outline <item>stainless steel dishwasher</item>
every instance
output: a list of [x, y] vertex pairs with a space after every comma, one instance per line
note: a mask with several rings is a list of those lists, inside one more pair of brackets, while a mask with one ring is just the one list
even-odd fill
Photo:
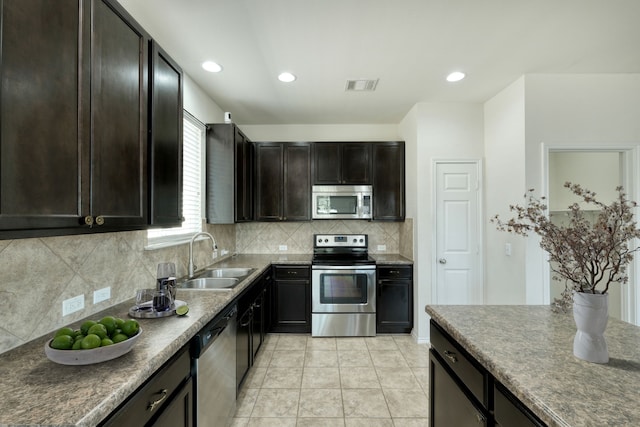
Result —
[[237, 309], [235, 305], [218, 316], [206, 326], [193, 338], [191, 350], [196, 376], [196, 386], [195, 401], [197, 406], [196, 413], [196, 427], [225, 427], [230, 425], [236, 409], [236, 325]]

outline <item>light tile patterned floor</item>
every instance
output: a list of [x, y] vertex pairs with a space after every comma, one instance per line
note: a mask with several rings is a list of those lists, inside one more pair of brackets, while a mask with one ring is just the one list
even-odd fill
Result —
[[417, 344], [410, 335], [386, 335], [368, 338], [313, 338], [308, 335], [272, 334], [267, 337], [254, 365], [248, 374], [237, 402], [237, 412], [232, 426], [237, 427], [415, 427], [428, 426], [428, 346]]

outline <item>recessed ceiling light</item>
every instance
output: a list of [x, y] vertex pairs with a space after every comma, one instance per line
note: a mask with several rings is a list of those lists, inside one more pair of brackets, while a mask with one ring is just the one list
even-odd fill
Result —
[[287, 72], [282, 72], [278, 77], [279, 80], [287, 83], [292, 82], [296, 80], [296, 76], [291, 73]]
[[206, 61], [202, 63], [202, 68], [209, 72], [216, 73], [221, 71], [222, 67], [218, 64], [216, 62], [210, 61]]
[[456, 82], [461, 80], [465, 78], [465, 73], [456, 71], [449, 74], [446, 78], [447, 81], [450, 82]]

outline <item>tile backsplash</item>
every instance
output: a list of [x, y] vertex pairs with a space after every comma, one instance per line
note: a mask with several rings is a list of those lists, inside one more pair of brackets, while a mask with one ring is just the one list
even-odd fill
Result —
[[[369, 238], [369, 251], [373, 254], [381, 252], [400, 254], [412, 259], [412, 243], [406, 244], [402, 240], [407, 234], [412, 235], [412, 221], [408, 220], [403, 223], [397, 222], [377, 222], [354, 220], [315, 220], [311, 222], [256, 222], [236, 224], [236, 245], [238, 253], [259, 253], [263, 254], [282, 253], [296, 253], [311, 254], [313, 250], [313, 235], [326, 233], [347, 234], [367, 234]], [[380, 245], [386, 246], [385, 250], [378, 249]], [[410, 252], [406, 246], [411, 247]], [[286, 245], [286, 249], [280, 248]]]
[[[188, 243], [155, 250], [145, 250], [146, 231], [125, 232], [9, 240], [0, 240], [0, 298], [4, 308], [0, 312], [0, 353], [47, 334], [56, 329], [133, 298], [136, 289], [155, 286], [156, 267], [159, 262], [175, 262], [178, 276], [187, 274], [188, 256]], [[412, 260], [413, 222], [409, 219], [402, 223], [393, 222], [345, 221], [338, 220], [303, 222], [246, 223], [226, 225], [207, 225], [206, 230], [215, 236], [220, 252], [224, 249], [232, 253], [295, 253], [312, 254], [314, 233], [364, 233], [369, 235], [370, 253], [379, 253], [378, 245], [386, 245], [385, 253], [399, 253]], [[209, 240], [194, 243], [195, 264], [201, 266], [209, 265], [212, 260]], [[62, 301], [79, 295], [84, 295], [84, 309], [62, 317]], [[93, 292], [110, 286], [111, 298], [93, 305]], [[284, 244], [286, 251], [280, 249]]]
[[[155, 286], [156, 270], [158, 262], [175, 262], [178, 276], [186, 275], [188, 262], [188, 243], [156, 250], [145, 250], [146, 231], [125, 232], [10, 240], [0, 240], [0, 296], [4, 309], [0, 311], [0, 353], [57, 329], [134, 297], [136, 289]], [[208, 225], [206, 229], [214, 235], [220, 249], [226, 249], [232, 254], [235, 250], [235, 225]], [[203, 266], [211, 263], [210, 241], [205, 240], [194, 243], [195, 264]], [[83, 294], [85, 308], [66, 316], [62, 317], [62, 301]], [[106, 287], [111, 287], [111, 298], [93, 305], [93, 292]]]

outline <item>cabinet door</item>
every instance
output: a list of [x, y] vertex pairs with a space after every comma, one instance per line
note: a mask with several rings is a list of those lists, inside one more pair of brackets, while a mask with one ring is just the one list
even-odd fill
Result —
[[495, 425], [503, 427], [515, 426], [522, 427], [541, 427], [546, 425], [540, 420], [501, 384], [496, 383], [494, 386], [494, 409]]
[[373, 173], [373, 220], [385, 220], [402, 221], [405, 217], [405, 162], [404, 143], [400, 142], [372, 143], [373, 161], [372, 165]]
[[282, 219], [282, 196], [283, 166], [283, 145], [275, 143], [257, 143], [255, 147], [256, 163], [256, 187], [255, 220], [265, 220], [277, 221]]
[[147, 180], [146, 176], [147, 154], [147, 122], [148, 38], [141, 27], [113, 0], [93, 0], [91, 58], [91, 137], [92, 163], [91, 190], [91, 210], [99, 226], [99, 217], [104, 218], [104, 227], [145, 227], [147, 222]]
[[33, 0], [29, 1], [1, 1], [0, 71], [1, 75], [0, 102], [0, 230], [39, 229], [77, 227], [81, 216], [88, 211], [88, 197], [89, 151], [80, 143], [88, 131], [86, 116], [79, 117], [79, 110], [88, 99], [88, 92], [81, 89], [89, 80], [87, 67], [79, 62], [80, 55], [79, 48], [83, 49], [80, 30], [79, 0]]
[[151, 425], [154, 427], [191, 427], [194, 423], [194, 396], [193, 383], [190, 378], [188, 381], [169, 402], [166, 408]]
[[313, 147], [314, 153], [314, 185], [330, 185], [341, 184], [342, 179], [341, 152], [341, 148], [340, 143], [326, 143], [314, 143]]
[[273, 321], [272, 328], [274, 332], [310, 333], [311, 329], [310, 290], [310, 284], [308, 280], [276, 280], [274, 284]]
[[371, 165], [371, 144], [367, 143], [342, 143], [342, 183], [354, 185], [367, 185], [371, 184], [371, 177], [370, 173]]
[[291, 221], [306, 220], [311, 220], [311, 188], [310, 145], [305, 143], [285, 143], [284, 148], [283, 199], [283, 212], [282, 219]]
[[252, 172], [253, 168], [253, 155], [252, 144], [239, 129], [235, 126], [235, 157], [236, 165], [235, 198], [235, 222], [244, 222], [253, 220], [253, 176]]
[[430, 414], [429, 418], [431, 427], [471, 427], [486, 426], [488, 418], [463, 391], [448, 371], [438, 359], [438, 356], [430, 349]]
[[183, 109], [182, 100], [183, 76], [181, 68], [155, 42], [151, 42], [150, 103], [149, 167], [150, 171], [150, 224], [160, 226], [180, 226], [182, 222], [182, 171]]
[[252, 361], [252, 333], [251, 329], [252, 325], [252, 310], [250, 306], [244, 306], [239, 303], [238, 310], [239, 308], [236, 333], [236, 380], [238, 393], [251, 365]]
[[410, 333], [413, 325], [412, 288], [412, 284], [411, 280], [378, 280], [377, 285], [377, 310], [376, 314], [377, 324], [377, 332], [382, 333]]
[[345, 142], [331, 143], [320, 142], [322, 143], [314, 143], [313, 163], [314, 165], [314, 177], [313, 181], [314, 185], [366, 185], [371, 184], [371, 144], [367, 143], [349, 143]]

